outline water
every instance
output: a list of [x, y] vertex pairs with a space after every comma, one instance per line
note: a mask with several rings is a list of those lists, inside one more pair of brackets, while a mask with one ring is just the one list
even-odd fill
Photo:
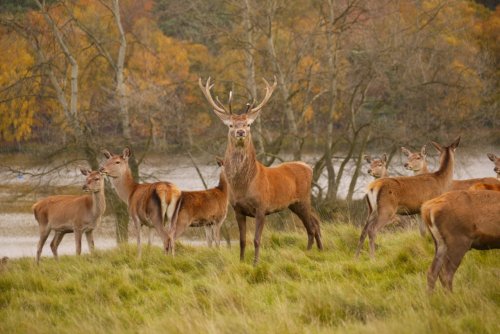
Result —
[[[4, 256], [12, 257], [35, 257], [38, 238], [38, 224], [31, 213], [0, 213], [0, 258]], [[72, 186], [80, 187], [83, 183], [83, 178], [76, 165], [48, 173], [50, 167], [32, 168], [24, 171], [25, 175], [8, 171], [0, 171], [0, 177], [2, 184], [11, 186], [9, 191], [13, 191], [16, 185], [34, 188], [47, 185]], [[141, 168], [142, 182], [151, 182], [159, 180], [166, 180], [176, 183], [181, 189], [190, 190], [203, 189], [203, 184], [191, 162], [187, 159], [175, 158], [168, 161], [156, 160], [149, 160]], [[495, 177], [493, 170], [493, 165], [484, 154], [471, 154], [465, 157], [461, 156], [457, 157], [455, 172], [455, 179], [463, 179], [477, 177]], [[97, 249], [107, 249], [116, 247], [113, 222], [110, 217], [105, 217], [101, 225], [94, 232], [95, 245]], [[219, 170], [214, 162], [209, 164], [200, 164], [199, 168], [208, 186], [213, 188], [219, 181]], [[373, 180], [366, 172], [367, 167], [364, 163], [354, 194], [354, 198], [361, 198], [368, 183]], [[75, 254], [75, 247], [74, 234], [66, 234], [58, 250], [59, 254]], [[404, 159], [401, 157], [396, 157], [389, 167], [389, 175], [410, 175], [402, 166]], [[352, 173], [355, 165], [351, 163], [346, 166], [345, 175], [341, 182], [339, 192], [341, 197], [346, 195]], [[21, 194], [18, 201], [25, 201], [30, 205], [42, 197], [35, 192], [25, 195]], [[194, 245], [205, 245], [202, 231], [197, 239], [184, 239], [182, 242]], [[12, 193], [5, 192], [0, 192], [0, 208], [5, 208], [7, 199], [12, 198]], [[50, 248], [51, 234], [45, 244], [42, 256], [52, 256]], [[437, 156], [428, 158], [431, 172], [437, 165]], [[130, 223], [130, 242], [135, 244], [135, 231]], [[153, 231], [153, 244], [161, 246], [161, 239]], [[82, 253], [88, 253], [88, 247], [84, 236], [82, 242]], [[320, 186], [325, 186], [327, 181], [325, 173], [319, 181]], [[315, 157], [306, 156], [305, 161], [312, 165]], [[147, 243], [146, 229], [143, 228], [143, 242]], [[33, 175], [47, 173], [41, 178]], [[336, 160], [335, 164], [338, 168], [340, 162]]]

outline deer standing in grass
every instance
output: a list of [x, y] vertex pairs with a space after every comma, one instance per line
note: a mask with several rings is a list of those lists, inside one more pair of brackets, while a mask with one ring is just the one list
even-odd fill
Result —
[[370, 213], [363, 228], [356, 251], [356, 257], [358, 257], [367, 235], [369, 236], [370, 255], [373, 259], [375, 255], [375, 239], [378, 231], [393, 220], [396, 214], [407, 215], [420, 213], [420, 208], [423, 202], [438, 196], [449, 189], [451, 184], [454, 166], [454, 160], [455, 150], [459, 143], [460, 136], [449, 147], [444, 147], [432, 141], [432, 143], [440, 153], [440, 166], [437, 172], [412, 176], [402, 177], [391, 177], [378, 179], [370, 183], [367, 190], [368, 203], [370, 207]]
[[100, 223], [101, 219], [106, 207], [104, 191], [104, 178], [99, 172], [81, 168], [81, 172], [87, 179], [82, 189], [91, 193], [88, 195], [57, 195], [48, 197], [38, 201], [32, 207], [35, 218], [39, 225], [40, 239], [38, 243], [36, 260], [39, 264], [42, 249], [51, 231], [56, 231], [50, 246], [54, 256], [57, 260], [58, 256], [57, 249], [65, 234], [75, 232], [76, 254], [81, 255], [81, 244], [83, 232], [85, 233], [89, 249], [92, 253], [94, 249], [93, 231]]
[[[403, 147], [401, 148], [404, 154], [407, 155], [408, 159], [404, 166], [405, 168], [414, 172], [414, 175], [418, 175], [426, 173], [430, 173], [429, 172], [427, 165], [426, 159], [425, 144], [422, 148], [420, 153], [415, 152], [413, 153], [405, 148]], [[492, 184], [500, 184], [500, 181], [494, 178], [490, 177], [484, 178], [477, 178], [461, 180], [453, 180], [450, 187], [449, 191], [462, 190], [467, 190], [473, 185], [477, 183]]]
[[494, 171], [497, 175], [497, 179], [500, 179], [500, 157], [497, 157], [495, 154], [489, 153], [487, 155], [490, 160], [494, 163], [495, 167], [494, 166]]
[[451, 292], [453, 277], [466, 252], [472, 249], [484, 250], [500, 248], [500, 191], [480, 190], [478, 191], [451, 191], [424, 203], [421, 210], [422, 216], [432, 235], [435, 245], [435, 255], [431, 266], [428, 271], [427, 278], [429, 291], [433, 290], [438, 276], [443, 286]]
[[[143, 183], [141, 184], [134, 181], [128, 162], [131, 152], [129, 148], [124, 148], [122, 155], [113, 155], [106, 150], [102, 151], [107, 160], [99, 170], [109, 177], [120, 199], [127, 204], [129, 214], [133, 221], [137, 234], [138, 257], [141, 258], [141, 226], [145, 225], [150, 228], [155, 228], [162, 240], [164, 249], [166, 252], [168, 247], [168, 236], [164, 224], [171, 221], [177, 202], [181, 192], [178, 187], [169, 182]], [[149, 235], [149, 244], [151, 241], [151, 232]]]
[[387, 170], [387, 155], [384, 153], [381, 158], [373, 158], [369, 155], [364, 155], [364, 159], [371, 165], [367, 171], [367, 173], [376, 179], [381, 178], [387, 177], [389, 176]]
[[312, 168], [303, 162], [286, 162], [274, 167], [266, 167], [257, 160], [255, 151], [250, 132], [250, 126], [259, 115], [263, 107], [269, 100], [276, 86], [276, 81], [271, 87], [265, 79], [266, 93], [261, 103], [254, 107], [254, 103], [248, 104], [245, 112], [240, 115], [233, 114], [229, 102], [229, 110], [219, 101], [214, 101], [210, 91], [213, 86], [209, 78], [204, 86], [200, 78], [199, 83], [200, 88], [216, 114], [229, 129], [228, 134], [228, 142], [224, 158], [224, 170], [229, 186], [229, 201], [234, 210], [239, 229], [240, 241], [240, 260], [244, 259], [246, 243], [246, 217], [255, 217], [256, 225], [254, 243], [255, 250], [254, 265], [258, 264], [260, 251], [261, 237], [265, 222], [265, 216], [288, 208], [299, 217], [306, 229], [308, 236], [308, 242], [307, 249], [311, 249], [315, 239], [319, 249], [323, 248], [321, 238], [319, 221], [312, 210], [310, 198], [311, 194]]
[[[175, 241], [185, 230], [188, 226], [196, 227], [203, 226], [209, 229], [206, 236], [211, 235], [214, 240], [217, 247], [220, 247], [220, 229], [227, 215], [228, 203], [228, 186], [225, 174], [223, 168], [223, 161], [217, 158], [217, 162], [221, 169], [218, 185], [214, 188], [198, 191], [182, 191], [168, 232], [169, 242], [169, 249], [174, 256], [175, 254]], [[211, 240], [209, 240], [209, 246], [211, 246]]]
[[404, 168], [408, 170], [413, 171], [414, 175], [418, 175], [422, 174], [429, 173], [429, 170], [427, 165], [426, 156], [426, 145], [424, 145], [419, 152], [412, 152], [404, 147], [401, 147], [402, 152], [409, 158], [405, 164], [404, 162]]

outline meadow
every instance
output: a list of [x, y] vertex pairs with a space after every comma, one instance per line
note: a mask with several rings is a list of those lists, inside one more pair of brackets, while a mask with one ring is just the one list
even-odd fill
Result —
[[305, 251], [306, 236], [304, 231], [279, 231], [271, 229], [264, 230], [260, 265], [252, 267], [253, 247], [250, 242], [244, 263], [239, 261], [238, 246], [215, 248], [195, 247], [178, 244], [176, 257], [166, 257], [159, 247], [144, 248], [142, 260], [137, 259], [136, 247], [132, 244], [81, 256], [62, 256], [58, 262], [50, 257], [44, 257], [38, 267], [32, 258], [12, 259], [0, 267], [0, 333], [39, 333], [60, 332], [83, 333], [157, 333], [264, 333], [500, 333], [498, 318], [500, 311], [500, 251], [479, 252], [474, 250], [467, 254], [455, 277], [453, 294], [445, 292], [439, 284], [434, 294], [429, 295], [426, 290], [426, 272], [432, 260], [434, 248], [430, 237], [422, 238], [416, 229], [394, 228], [379, 234], [377, 258], [370, 261], [366, 247], [358, 261], [353, 256], [360, 229], [351, 224], [324, 223], [322, 232], [326, 251]]

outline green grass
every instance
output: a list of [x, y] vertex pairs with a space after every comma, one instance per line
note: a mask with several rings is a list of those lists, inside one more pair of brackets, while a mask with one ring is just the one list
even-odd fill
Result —
[[178, 245], [176, 258], [166, 257], [157, 246], [144, 250], [142, 260], [137, 259], [135, 246], [125, 246], [109, 251], [99, 251], [91, 256], [62, 256], [58, 263], [52, 258], [43, 258], [39, 267], [29, 258], [9, 261], [0, 271], [0, 333], [50, 333], [54, 332], [93, 333], [128, 332], [161, 333], [336, 333], [500, 333], [498, 317], [500, 313], [500, 251], [479, 252], [474, 250], [467, 254], [455, 278], [455, 293], [447, 294], [439, 284], [433, 296], [426, 293], [426, 273], [433, 256], [432, 242], [419, 236], [417, 231], [402, 230], [380, 234], [377, 260], [368, 260], [366, 247], [359, 262], [352, 258], [360, 229], [350, 225], [323, 225], [324, 251], [305, 251], [306, 234], [265, 230], [260, 265], [252, 267], [253, 247], [249, 241], [246, 261], [240, 264], [237, 247], [214, 249]]

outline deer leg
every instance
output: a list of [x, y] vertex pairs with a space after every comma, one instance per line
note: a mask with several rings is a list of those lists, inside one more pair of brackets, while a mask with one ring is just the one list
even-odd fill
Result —
[[437, 241], [436, 244], [435, 256], [431, 265], [428, 271], [427, 275], [428, 291], [431, 292], [434, 290], [436, 280], [440, 272], [444, 262], [446, 255], [447, 248], [445, 244]]
[[205, 226], [204, 226], [206, 238], [207, 244], [207, 245], [210, 249], [212, 247], [213, 237], [213, 231], [212, 226], [208, 225], [207, 225]]
[[148, 246], [151, 246], [152, 244], [152, 236], [153, 228], [149, 227], [148, 228]]
[[81, 255], [81, 245], [83, 232], [81, 230], [77, 229], [74, 230], [75, 236], [76, 250], [76, 254], [79, 255]]
[[360, 236], [357, 248], [356, 247], [355, 257], [358, 258], [363, 245], [368, 233], [368, 230], [371, 224], [373, 224], [374, 221], [376, 217], [374, 217], [372, 216], [372, 212], [369, 212], [367, 219]]
[[370, 256], [373, 260], [375, 257], [375, 245], [376, 235], [379, 230], [389, 223], [392, 222], [395, 216], [395, 210], [387, 210], [379, 211], [374, 220], [373, 224], [369, 225], [367, 230], [369, 239], [370, 251]]
[[95, 246], [93, 236], [93, 230], [89, 230], [85, 232], [85, 234], [88, 246], [90, 252], [93, 253], [95, 249]]
[[426, 236], [427, 228], [425, 223], [423, 219], [418, 214], [416, 217], [417, 221], [418, 219], [418, 223], [419, 231], [421, 236], [424, 237]]
[[312, 225], [315, 227], [314, 234], [317, 246], [319, 250], [323, 250], [323, 246], [322, 242], [321, 237], [320, 223], [318, 218], [315, 213], [311, 212], [310, 211], [310, 216], [312, 221]]
[[290, 204], [289, 209], [297, 215], [302, 222], [307, 231], [308, 239], [307, 250], [311, 249], [314, 242], [315, 232], [314, 234], [315, 229], [311, 226], [311, 222], [310, 215], [307, 210], [302, 203], [295, 203], [291, 205]]
[[40, 226], [40, 237], [37, 248], [37, 252], [36, 261], [38, 265], [40, 258], [43, 247], [51, 231], [51, 230], [46, 224], [44, 227]]
[[235, 211], [236, 215], [236, 219], [238, 224], [240, 241], [240, 261], [244, 260], [245, 249], [246, 245], [246, 216], [241, 213]]
[[139, 220], [139, 218], [134, 215], [133, 214], [132, 218], [136, 232], [137, 236], [136, 235], [137, 240], [138, 256], [139, 260], [140, 259], [142, 254], [141, 243], [141, 224]]
[[213, 229], [216, 246], [218, 248], [220, 248], [220, 234], [222, 225], [224, 220], [222, 220], [216, 224], [213, 225]]
[[263, 213], [257, 213], [255, 218], [256, 220], [255, 236], [254, 241], [255, 254], [254, 261], [253, 265], [256, 266], [257, 265], [259, 261], [260, 249], [261, 237], [264, 226], [265, 220], [265, 214]]
[[453, 289], [452, 284], [454, 275], [467, 251], [470, 249], [471, 241], [462, 239], [455, 242], [450, 242], [447, 253], [440, 275], [440, 279], [443, 286], [451, 292]]
[[53, 239], [50, 245], [52, 251], [55, 259], [58, 260], [58, 254], [57, 250], [60, 243], [63, 238], [64, 234], [65, 233], [61, 232], [56, 231]]

